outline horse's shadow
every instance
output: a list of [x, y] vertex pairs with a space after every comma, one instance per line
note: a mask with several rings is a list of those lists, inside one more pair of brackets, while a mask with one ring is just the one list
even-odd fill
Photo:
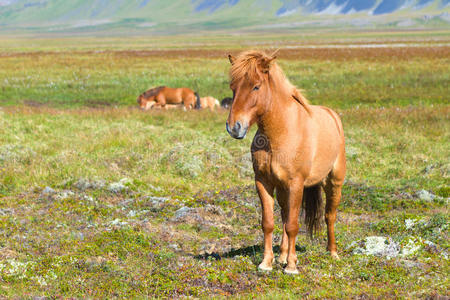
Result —
[[[237, 249], [233, 249], [227, 252], [223, 253], [214, 252], [196, 255], [195, 254], [194, 258], [200, 260], [205, 260], [211, 258], [218, 260], [225, 258], [231, 258], [236, 256], [240, 256], [255, 257], [263, 252], [263, 247], [260, 245], [252, 245], [254, 246], [249, 246]], [[306, 247], [302, 246], [296, 245], [296, 251], [304, 253], [306, 251]], [[280, 254], [280, 246], [273, 246], [273, 250], [275, 254]]]

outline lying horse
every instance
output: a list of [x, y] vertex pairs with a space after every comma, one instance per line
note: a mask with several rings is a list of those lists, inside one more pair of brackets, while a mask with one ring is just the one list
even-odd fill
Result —
[[205, 108], [209, 108], [212, 111], [214, 111], [216, 106], [219, 107], [220, 107], [220, 105], [219, 101], [215, 98], [211, 96], [206, 96], [208, 97], [201, 97], [200, 100], [200, 107], [201, 109]]
[[251, 147], [256, 187], [262, 206], [262, 227], [264, 235], [264, 258], [258, 269], [271, 271], [274, 257], [272, 246], [272, 233], [274, 229], [273, 211], [274, 207], [274, 190], [276, 190], [277, 200], [280, 206], [283, 225], [283, 234], [280, 249], [279, 263], [287, 264], [284, 273], [297, 274], [295, 244], [296, 237], [299, 230], [298, 217], [302, 206], [305, 212], [305, 222], [311, 235], [319, 228], [321, 215], [321, 187], [326, 193], [325, 219], [328, 232], [328, 248], [333, 258], [338, 258], [334, 229], [336, 210], [341, 198], [341, 191], [346, 171], [346, 164], [343, 128], [338, 114], [326, 107], [310, 105], [300, 91], [290, 83], [279, 66], [274, 62], [275, 56], [269, 56], [257, 50], [240, 53], [236, 58], [230, 55], [231, 68], [230, 73], [231, 80], [230, 87], [233, 91], [234, 99], [226, 125], [227, 131], [234, 138], [243, 139], [252, 124], [257, 123], [258, 128]]
[[161, 86], [149, 90], [139, 96], [138, 100], [140, 107], [146, 110], [153, 108], [165, 108], [166, 105], [175, 104], [182, 104], [186, 110], [195, 108], [199, 108], [200, 104], [200, 98], [197, 93], [188, 88], [170, 88], [165, 86]]
[[231, 97], [227, 97], [223, 99], [222, 99], [221, 103], [221, 107], [226, 108], [226, 109], [230, 108], [233, 102], [233, 99]]
[[159, 87], [152, 88], [141, 94], [137, 99], [137, 101], [141, 109], [148, 110], [152, 108], [156, 103], [154, 99], [154, 97], [158, 94], [161, 89], [165, 88], [165, 86], [157, 86]]

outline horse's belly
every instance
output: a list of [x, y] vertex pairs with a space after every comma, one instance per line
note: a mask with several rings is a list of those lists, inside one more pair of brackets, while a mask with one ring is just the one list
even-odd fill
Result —
[[337, 154], [333, 153], [328, 153], [328, 155], [323, 155], [320, 157], [315, 159], [312, 163], [310, 171], [304, 182], [305, 186], [312, 186], [321, 183], [328, 176], [331, 171], [336, 160]]
[[309, 177], [305, 179], [304, 184], [305, 187], [308, 187], [323, 183], [323, 182], [331, 171], [331, 168], [325, 172], [316, 173], [312, 173]]

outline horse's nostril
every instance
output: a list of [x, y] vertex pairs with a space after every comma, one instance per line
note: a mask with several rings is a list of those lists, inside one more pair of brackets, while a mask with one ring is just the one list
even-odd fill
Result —
[[238, 120], [238, 122], [236, 122], [236, 126], [235, 126], [237, 130], [240, 130], [241, 128], [241, 124]]

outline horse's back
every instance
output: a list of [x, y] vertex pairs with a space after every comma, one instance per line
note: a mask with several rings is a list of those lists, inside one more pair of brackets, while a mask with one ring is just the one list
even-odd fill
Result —
[[335, 135], [339, 140], [343, 140], [344, 138], [343, 126], [340, 118], [338, 114], [330, 108], [323, 106], [310, 105], [312, 113], [312, 118], [316, 123], [320, 124], [319, 128], [318, 130], [327, 132], [327, 133]]
[[186, 97], [195, 96], [195, 92], [192, 89], [184, 87], [185, 88], [180, 88], [181, 93], [183, 98]]

